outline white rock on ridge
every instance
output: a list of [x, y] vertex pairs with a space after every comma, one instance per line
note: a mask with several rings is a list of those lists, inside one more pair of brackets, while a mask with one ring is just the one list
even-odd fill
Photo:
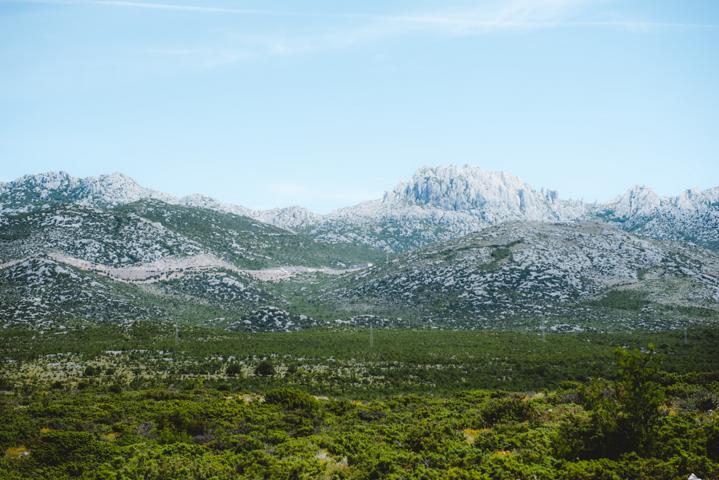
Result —
[[135, 182], [132, 178], [120, 173], [113, 173], [108, 175], [101, 175], [97, 177], [89, 177], [79, 180], [77, 192], [82, 198], [81, 202], [90, 205], [103, 204], [116, 205], [130, 203], [138, 200], [150, 198], [168, 202], [175, 200], [172, 196], [164, 193], [142, 187]]
[[67, 203], [72, 203], [96, 207], [112, 206], [149, 198], [170, 202], [174, 200], [170, 195], [139, 186], [134, 180], [120, 173], [114, 173], [97, 177], [77, 178], [71, 176], [65, 172], [60, 171], [33, 175], [27, 175], [10, 182], [0, 185], [0, 213], [18, 211], [29, 211], [38, 208], [42, 208], [50, 204]]
[[326, 215], [319, 215], [297, 206], [267, 210], [253, 210], [237, 205], [222, 203], [212, 198], [197, 194], [178, 199], [166, 194], [141, 187], [128, 177], [118, 174], [78, 179], [60, 171], [28, 176], [0, 185], [0, 225], [3, 213], [34, 210], [53, 203], [78, 203], [100, 208], [145, 199], [157, 199], [173, 204], [197, 207], [245, 216], [289, 230], [311, 234], [319, 241], [334, 243], [358, 243], [391, 251], [407, 251], [436, 241], [451, 239], [489, 226], [511, 221], [569, 222], [587, 220], [607, 221], [627, 230], [653, 238], [689, 241], [714, 249], [719, 249], [719, 187], [703, 191], [688, 190], [675, 197], [660, 197], [647, 187], [635, 187], [611, 202], [599, 205], [560, 199], [555, 191], [536, 190], [516, 177], [502, 172], [485, 171], [474, 166], [445, 166], [420, 168], [408, 182], [401, 183], [382, 198], [339, 209]]
[[471, 166], [422, 167], [407, 183], [401, 183], [381, 200], [365, 202], [355, 206], [341, 209], [322, 217], [318, 223], [306, 229], [320, 240], [327, 242], [358, 242], [390, 251], [406, 251], [437, 241], [459, 237], [488, 226], [510, 221], [541, 221], [550, 222], [579, 220], [587, 213], [587, 206], [580, 202], [560, 200], [554, 191], [535, 190], [514, 176], [505, 173], [487, 171]]
[[712, 210], [716, 210], [719, 206], [719, 186], [703, 191], [692, 189], [686, 190], [676, 197], [660, 197], [647, 186], [635, 186], [611, 202], [599, 207], [616, 220], [628, 220], [660, 214], [671, 214], [675, 216]]
[[509, 221], [573, 222], [578, 221], [607, 221], [623, 229], [651, 238], [688, 241], [713, 249], [719, 249], [719, 187], [703, 191], [688, 190], [676, 197], [660, 197], [647, 187], [635, 187], [611, 202], [601, 205], [559, 199], [556, 192], [532, 189], [528, 184], [507, 173], [486, 171], [472, 166], [422, 167], [407, 183], [401, 183], [381, 200], [369, 202], [338, 210], [322, 217], [319, 222], [305, 229], [321, 240], [328, 242], [359, 242], [391, 251], [406, 251], [437, 241], [453, 238]]
[[491, 222], [519, 219], [537, 221], [555, 221], [573, 219], [585, 212], [581, 204], [560, 201], [556, 191], [537, 191], [527, 184], [514, 176], [503, 172], [485, 171], [476, 167], [466, 165], [461, 167], [454, 166], [424, 167], [417, 171], [408, 183], [401, 183], [391, 192], [385, 195], [384, 203], [404, 202], [453, 211], [465, 211], [470, 212]]
[[[707, 250], [675, 243], [649, 240], [603, 223], [506, 222], [448, 242], [441, 242], [397, 256], [391, 260], [345, 276], [323, 288], [322, 297], [337, 308], [360, 312], [364, 309], [374, 314], [390, 317], [399, 312], [414, 312], [416, 316], [460, 323], [472, 329], [483, 322], [487, 326], [497, 325], [496, 320], [504, 318], [524, 319], [553, 317], [579, 319], [583, 317], [617, 323], [620, 319], [614, 315], [624, 316], [627, 328], [634, 328], [645, 320], [651, 322], [641, 325], [664, 328], [677, 320], [681, 312], [672, 310], [668, 315], [656, 309], [641, 313], [642, 304], [700, 307], [717, 311], [716, 293], [719, 289], [719, 256]], [[613, 289], [621, 289], [631, 298], [639, 298], [635, 312], [625, 315], [621, 308], [605, 318], [591, 302]]]
[[154, 190], [142, 187], [131, 178], [120, 173], [115, 173], [94, 177], [76, 178], [63, 171], [24, 176], [10, 182], [0, 184], [0, 213], [24, 212], [44, 208], [50, 204], [76, 204], [100, 208], [125, 204], [148, 199], [160, 200], [170, 204], [202, 208], [249, 217], [281, 228], [294, 229], [318, 222], [321, 217], [302, 207], [296, 206], [266, 210], [254, 210], [238, 205], [220, 202], [213, 198], [202, 194], [194, 194], [179, 198]]
[[719, 186], [705, 191], [687, 190], [675, 197], [660, 197], [646, 187], [635, 187], [612, 202], [596, 207], [592, 213], [597, 218], [614, 223], [624, 229], [652, 238], [693, 242], [712, 249], [719, 249]]
[[253, 211], [244, 207], [238, 205], [222, 203], [208, 196], [197, 194], [188, 195], [174, 202], [184, 206], [203, 208], [238, 215], [252, 217]]
[[304, 207], [296, 206], [272, 209], [263, 211], [259, 210], [253, 211], [248, 215], [258, 220], [283, 228], [291, 230], [295, 230], [303, 228], [307, 226], [315, 224], [321, 220], [322, 216], [314, 213]]
[[652, 190], [645, 186], [635, 186], [604, 207], [608, 209], [611, 209], [616, 217], [625, 219], [641, 215], [650, 215], [660, 206], [661, 201], [658, 195]]

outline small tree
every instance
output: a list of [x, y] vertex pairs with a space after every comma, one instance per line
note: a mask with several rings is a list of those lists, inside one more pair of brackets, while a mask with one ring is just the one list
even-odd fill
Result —
[[656, 382], [657, 370], [657, 359], [651, 344], [648, 351], [617, 349], [618, 381], [595, 380], [581, 390], [582, 403], [589, 413], [589, 417], [573, 416], [563, 423], [557, 446], [558, 453], [565, 458], [574, 459], [619, 458], [622, 454], [633, 451], [642, 454], [651, 451], [653, 436], [660, 418], [660, 408], [664, 401], [663, 388]]
[[227, 366], [226, 371], [226, 375], [231, 376], [236, 376], [240, 374], [241, 374], [241, 366], [237, 363], [231, 363]]
[[650, 344], [648, 354], [637, 350], [617, 349], [617, 362], [620, 379], [617, 393], [620, 410], [619, 427], [629, 442], [630, 446], [640, 452], [646, 451], [650, 448], [652, 440], [652, 434], [660, 417], [660, 407], [664, 403], [665, 397], [663, 388], [655, 381], [657, 376], [657, 358], [654, 350], [654, 346]]

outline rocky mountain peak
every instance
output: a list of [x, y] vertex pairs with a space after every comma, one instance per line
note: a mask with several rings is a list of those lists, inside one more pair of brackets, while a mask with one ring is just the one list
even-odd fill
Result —
[[173, 201], [172, 197], [166, 194], [142, 187], [131, 178], [120, 173], [101, 175], [96, 177], [76, 178], [63, 171], [57, 171], [24, 176], [0, 186], [0, 210], [14, 210], [27, 211], [36, 208], [44, 208], [53, 204], [66, 204], [73, 203], [93, 206], [118, 205], [148, 198], [153, 198], [165, 201]]
[[26, 211], [38, 206], [53, 202], [71, 202], [74, 189], [78, 186], [78, 181], [67, 173], [61, 171], [30, 175], [26, 175], [9, 182], [0, 185], [0, 212], [8, 210]]
[[76, 183], [76, 179], [70, 176], [67, 172], [61, 171], [53, 171], [37, 174], [25, 175], [3, 185], [6, 189], [17, 188], [33, 189], [37, 192], [56, 190], [68, 187]]
[[385, 195], [384, 201], [417, 204], [452, 211], [477, 211], [489, 220], [510, 219], [541, 220], [561, 220], [574, 215], [567, 215], [555, 191], [536, 190], [526, 183], [513, 175], [499, 171], [489, 171], [469, 165], [459, 166], [450, 165], [435, 167], [424, 167], [418, 170], [408, 182], [402, 182], [393, 190]]
[[608, 207], [614, 211], [615, 216], [622, 218], [628, 218], [638, 216], [647, 216], [654, 212], [661, 205], [661, 199], [651, 188], [642, 185], [638, 185], [629, 189], [623, 194], [615, 199]]
[[262, 211], [256, 211], [251, 215], [255, 218], [264, 222], [272, 224], [279, 227], [294, 230], [313, 225], [321, 220], [321, 216], [301, 206], [289, 206], [291, 207], [278, 208]]
[[142, 199], [157, 199], [165, 201], [173, 201], [174, 199], [169, 195], [142, 187], [131, 178], [118, 172], [110, 174], [102, 175], [95, 177], [88, 177], [80, 180], [80, 187], [77, 192], [78, 200], [84, 203], [103, 203], [111, 205], [130, 203]]

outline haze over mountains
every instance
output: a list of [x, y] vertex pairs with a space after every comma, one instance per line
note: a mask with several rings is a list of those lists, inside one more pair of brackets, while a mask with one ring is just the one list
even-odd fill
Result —
[[215, 323], [246, 330], [285, 330], [330, 323], [346, 324], [370, 321], [384, 324], [462, 328], [535, 328], [548, 322], [558, 328], [658, 328], [716, 319], [719, 305], [719, 187], [700, 192], [688, 190], [675, 197], [660, 198], [647, 187], [636, 187], [604, 205], [563, 199], [554, 191], [537, 190], [508, 173], [488, 172], [472, 166], [424, 167], [381, 198], [320, 215], [299, 207], [258, 211], [196, 195], [179, 198], [143, 187], [121, 173], [79, 179], [62, 172], [25, 176], [0, 186], [0, 319], [5, 325], [22, 324], [45, 326], [67, 321], [124, 321], [148, 318]]

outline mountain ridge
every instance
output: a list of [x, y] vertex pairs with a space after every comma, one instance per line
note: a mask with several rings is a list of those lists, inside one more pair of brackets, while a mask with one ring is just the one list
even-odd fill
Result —
[[[426, 167], [383, 197], [319, 216], [299, 207], [257, 212], [200, 195], [177, 198], [143, 187], [121, 173], [78, 180], [63, 172], [23, 177], [0, 188], [0, 325], [45, 328], [76, 322], [122, 322], [146, 319], [192, 322], [250, 331], [285, 330], [323, 326], [379, 326], [477, 329], [510, 328], [535, 329], [541, 324], [557, 330], [595, 329], [674, 328], [719, 319], [719, 254], [690, 243], [697, 238], [710, 247], [719, 230], [714, 228], [719, 189], [687, 191], [676, 197], [663, 199], [646, 187], [637, 187], [602, 206], [560, 199], [556, 192], [535, 189], [512, 175], [466, 167]], [[269, 224], [281, 217], [285, 227]]]
[[323, 288], [319, 296], [338, 310], [383, 316], [413, 316], [422, 318], [421, 324], [448, 323], [458, 328], [529, 326], [536, 328], [538, 319], [560, 324], [566, 319], [574, 319], [574, 327], [585, 328], [598, 321], [632, 329], [640, 325], [653, 328], [652, 321], [665, 326], [692, 317], [681, 312], [697, 307], [717, 311], [719, 304], [719, 256], [711, 251], [677, 242], [646, 239], [606, 223], [594, 222], [573, 223], [507, 222], [452, 240], [438, 243], [396, 256], [390, 261], [348, 274]]
[[[599, 207], [615, 205], [619, 214], [622, 203], [630, 202], [636, 208], [658, 207], [672, 205], [679, 208], [689, 208], [697, 197], [706, 197], [719, 202], [719, 186], [702, 190], [691, 188], [674, 195], [660, 196], [646, 185], [634, 185], [608, 202], [589, 202], [571, 199], [560, 199], [557, 191], [542, 188], [538, 190], [512, 174], [503, 171], [485, 170], [479, 167], [467, 165], [459, 166], [450, 164], [441, 166], [424, 166], [415, 171], [409, 180], [400, 182], [379, 199], [369, 199], [354, 205], [340, 207], [325, 214], [320, 214], [300, 205], [293, 205], [268, 209], [253, 209], [237, 204], [221, 202], [206, 194], [194, 193], [178, 197], [153, 189], [140, 186], [134, 179], [120, 172], [84, 177], [74, 177], [64, 171], [51, 171], [25, 175], [6, 182], [0, 182], [0, 195], [28, 183], [46, 187], [47, 192], [56, 191], [64, 184], [74, 187], [73, 192], [77, 194], [77, 199], [87, 202], [98, 201], [106, 205], [114, 205], [131, 202], [142, 199], [155, 198], [166, 202], [224, 211], [248, 216], [261, 215], [271, 219], [273, 213], [279, 213], [287, 210], [307, 212], [312, 219], [327, 217], [377, 201], [388, 203], [407, 201], [414, 204], [440, 207], [446, 210], [478, 210], [486, 204], [497, 203], [484, 195], [490, 189], [495, 189], [496, 196], [505, 195], [504, 206], [526, 203], [528, 199], [535, 200], [540, 197], [550, 203], [565, 203], [576, 206]], [[447, 196], [439, 196], [436, 191], [427, 188], [433, 179], [439, 180], [434, 184], [445, 190], [449, 185], [455, 203], [450, 205]], [[472, 191], [463, 198], [455, 194], [458, 181], [468, 187], [481, 185], [483, 191]], [[0, 197], [0, 208], [6, 208], [9, 199]], [[508, 195], [514, 192], [518, 192], [514, 198]]]
[[178, 197], [142, 187], [129, 177], [119, 173], [82, 178], [72, 177], [64, 172], [29, 175], [0, 185], [0, 214], [42, 208], [53, 203], [74, 203], [101, 208], [147, 199], [154, 199], [176, 205], [201, 208], [244, 216], [294, 232], [307, 234], [325, 243], [358, 243], [390, 252], [408, 251], [434, 242], [454, 238], [506, 221], [535, 221], [556, 222], [603, 221], [651, 238], [689, 241], [713, 249], [719, 249], [719, 187], [702, 190], [687, 190], [675, 196], [661, 197], [647, 186], [635, 186], [606, 203], [594, 203], [561, 199], [557, 191], [534, 188], [514, 175], [503, 172], [487, 171], [475, 166], [448, 166], [419, 168], [407, 182], [401, 182], [381, 198], [338, 209], [326, 214], [318, 214], [299, 206], [259, 210], [254, 210], [238, 205], [220, 202], [209, 196], [196, 194]]

